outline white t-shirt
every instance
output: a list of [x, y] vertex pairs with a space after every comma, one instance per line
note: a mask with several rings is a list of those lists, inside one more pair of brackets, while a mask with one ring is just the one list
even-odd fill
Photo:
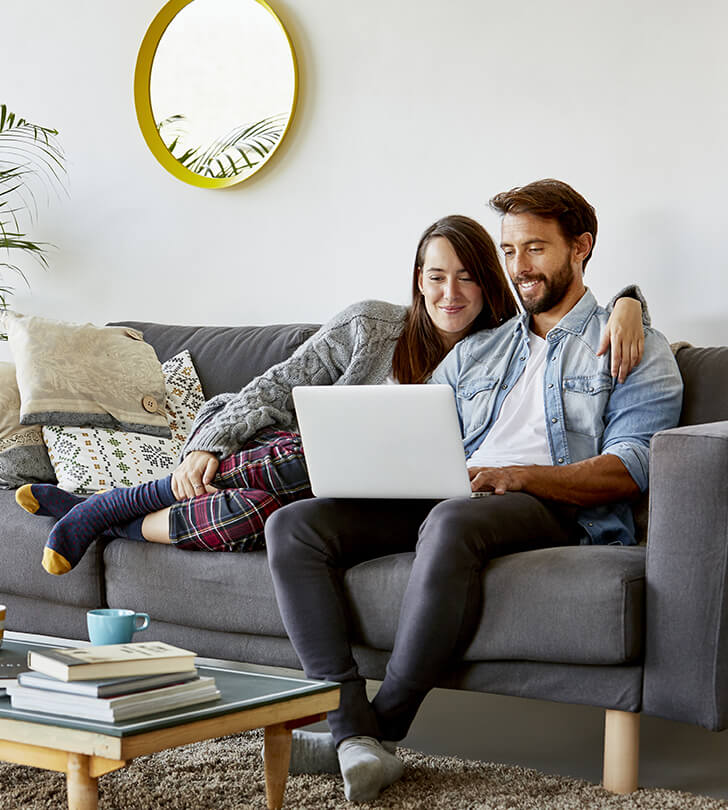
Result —
[[521, 376], [502, 402], [500, 412], [484, 440], [468, 460], [468, 466], [491, 467], [501, 467], [513, 465], [552, 465], [546, 428], [543, 388], [546, 360], [546, 341], [529, 330], [529, 358]]

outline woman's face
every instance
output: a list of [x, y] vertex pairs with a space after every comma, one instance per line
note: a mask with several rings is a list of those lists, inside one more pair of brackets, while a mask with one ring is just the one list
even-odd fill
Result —
[[470, 326], [483, 308], [483, 297], [481, 288], [461, 262], [448, 239], [444, 237], [435, 237], [427, 244], [423, 266], [419, 269], [418, 284], [419, 288], [424, 297], [427, 312], [448, 350], [452, 348], [467, 332]]

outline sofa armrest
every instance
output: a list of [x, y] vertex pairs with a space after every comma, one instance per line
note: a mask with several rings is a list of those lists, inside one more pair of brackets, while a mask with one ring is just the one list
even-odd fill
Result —
[[712, 730], [720, 730], [728, 726], [728, 420], [659, 432], [653, 438], [651, 446], [650, 502], [646, 564], [646, 625], [643, 711], [648, 714], [696, 724]]

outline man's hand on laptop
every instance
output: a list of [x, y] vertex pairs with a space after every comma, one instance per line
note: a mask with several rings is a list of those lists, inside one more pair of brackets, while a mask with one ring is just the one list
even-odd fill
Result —
[[468, 470], [471, 486], [473, 492], [490, 492], [501, 495], [508, 491], [519, 491], [523, 489], [524, 482], [522, 476], [524, 468], [515, 466], [507, 467], [470, 467]]

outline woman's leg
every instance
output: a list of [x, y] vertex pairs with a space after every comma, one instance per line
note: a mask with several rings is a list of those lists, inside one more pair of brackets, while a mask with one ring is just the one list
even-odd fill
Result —
[[[167, 521], [167, 531], [171, 542], [179, 549], [213, 551], [254, 551], [264, 547], [264, 527], [268, 518], [283, 505], [275, 495], [261, 490], [245, 489], [241, 490], [224, 490], [177, 503], [170, 508]], [[158, 526], [164, 521], [160, 515]], [[146, 537], [153, 541], [155, 537]]]
[[172, 542], [169, 532], [171, 506], [162, 510], [150, 513], [143, 518], [141, 526], [142, 539], [147, 541], [164, 544], [169, 544]]
[[219, 491], [176, 503], [162, 515], [149, 516], [144, 522], [143, 531], [146, 539], [158, 542], [172, 542], [180, 548], [216, 551], [248, 551], [264, 548], [264, 525], [269, 516], [283, 505], [312, 496], [300, 440], [298, 434], [268, 430], [258, 434], [244, 450], [222, 460], [213, 484]]
[[92, 542], [113, 526], [121, 526], [174, 503], [175, 499], [171, 486], [171, 476], [133, 487], [113, 489], [95, 494], [72, 508], [66, 515], [59, 520], [51, 531], [43, 553], [42, 565], [50, 574], [64, 574], [71, 570], [80, 560]]
[[54, 484], [26, 484], [17, 489], [15, 495], [16, 502], [29, 513], [41, 516], [52, 516], [58, 518], [65, 516], [73, 507], [83, 502], [86, 498], [66, 491]]
[[[177, 502], [161, 510], [147, 514], [140, 523], [112, 528], [114, 535], [164, 544], [173, 543], [181, 548], [226, 551], [252, 550], [263, 546], [263, 526], [268, 516], [283, 504], [311, 495], [299, 434], [267, 429], [253, 438], [246, 448], [226, 458], [221, 462], [214, 484], [219, 488], [226, 487], [225, 491]], [[68, 494], [51, 485], [33, 485], [33, 489], [23, 496], [23, 508], [43, 514], [52, 514], [37, 508], [55, 508], [59, 517], [66, 514], [74, 505], [86, 499]]]
[[569, 545], [577, 542], [576, 525], [569, 510], [551, 506], [527, 494], [515, 492], [478, 499], [451, 499], [436, 504], [421, 527], [415, 558], [402, 605], [394, 647], [385, 678], [373, 703], [381, 733], [389, 740], [400, 740], [405, 736], [423, 699], [445, 671], [459, 660], [477, 628], [482, 609], [482, 570], [492, 558], [520, 551], [551, 546]]

